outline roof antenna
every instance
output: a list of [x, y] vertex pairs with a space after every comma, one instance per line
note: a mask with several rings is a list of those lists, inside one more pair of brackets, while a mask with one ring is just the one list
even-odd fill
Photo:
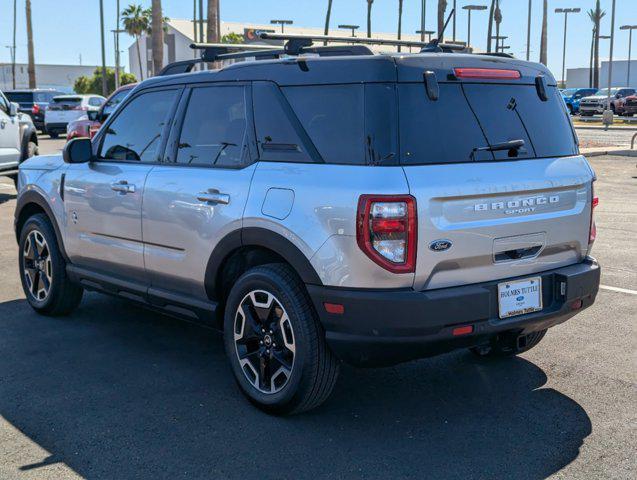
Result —
[[440, 40], [444, 35], [444, 33], [452, 17], [455, 13], [455, 8], [452, 9], [444, 24], [442, 29], [439, 33], [438, 38], [432, 39], [430, 41], [420, 52], [441, 52], [444, 50], [439, 46]]

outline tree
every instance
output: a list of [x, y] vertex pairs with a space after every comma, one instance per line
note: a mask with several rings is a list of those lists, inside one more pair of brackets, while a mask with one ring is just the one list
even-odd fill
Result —
[[34, 57], [33, 31], [32, 27], [31, 0], [26, 0], [25, 4], [26, 12], [27, 41], [28, 43], [28, 68], [29, 88], [33, 89], [36, 88], [35, 62]]
[[[97, 94], [102, 95], [102, 68], [100, 66], [94, 70], [93, 76], [81, 76], [76, 79], [74, 83], [74, 91], [79, 94]], [[115, 71], [111, 68], [106, 68], [107, 92], [110, 95], [115, 89]], [[124, 85], [137, 82], [137, 80], [133, 74], [127, 73], [120, 73], [120, 84]]]
[[[403, 4], [403, 0], [398, 0], [398, 20], [397, 37], [399, 41], [401, 39], [402, 29], [402, 20]], [[399, 53], [401, 51], [401, 47], [399, 46], [398, 45], [398, 49]]]
[[152, 49], [153, 71], [156, 76], [159, 73], [163, 67], [163, 50], [164, 38], [163, 36], [164, 32], [161, 0], [152, 0], [151, 15], [151, 33]]
[[209, 43], [218, 43], [220, 39], [220, 4], [219, 0], [208, 0], [207, 7], [207, 20], [206, 41]]
[[599, 88], [599, 44], [600, 26], [602, 18], [605, 16], [606, 12], [601, 9], [599, 0], [597, 0], [596, 3], [595, 9], [587, 12], [590, 19], [593, 23], [592, 58], [592, 88]]
[[492, 29], [494, 18], [495, 4], [496, 0], [491, 0], [488, 22], [487, 39], [487, 53], [491, 53], [492, 49], [492, 39], [493, 33]]
[[371, 13], [373, 2], [375, 0], [367, 0], [367, 37], [371, 39]]
[[241, 35], [234, 32], [231, 32], [221, 37], [221, 43], [234, 44], [240, 44], [244, 43], [244, 37]]
[[494, 20], [496, 24], [496, 53], [498, 49], [498, 44], [500, 41], [500, 25], [502, 21], [502, 15], [501, 10], [499, 4], [499, 0], [496, 0], [496, 5], [494, 13]]
[[136, 48], [140, 73], [140, 79], [144, 80], [144, 70], [142, 66], [140, 50], [140, 39], [141, 35], [148, 32], [150, 28], [150, 10], [141, 8], [141, 5], [130, 4], [126, 9], [122, 11], [122, 20], [125, 32], [134, 37], [136, 41]]
[[548, 8], [548, 0], [543, 0], [543, 8], [542, 27], [541, 32], [540, 55], [540, 63], [547, 65], [547, 41], [548, 43], [547, 34]]
[[[332, 6], [332, 0], [328, 0], [326, 15], [325, 20], [324, 34], [326, 37], [329, 33], [329, 26], [331, 14]], [[327, 45], [327, 42], [324, 42], [324, 45]]]
[[439, 43], [443, 43], [444, 39], [443, 31], [445, 20], [445, 14], [447, 6], [447, 0], [438, 0], [437, 20], [438, 28], [438, 39]]

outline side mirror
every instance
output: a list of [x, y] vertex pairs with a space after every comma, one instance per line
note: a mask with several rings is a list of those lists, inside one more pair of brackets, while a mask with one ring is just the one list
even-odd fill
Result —
[[64, 146], [63, 153], [63, 159], [65, 163], [73, 164], [74, 163], [85, 163], [90, 161], [93, 159], [92, 146], [91, 140], [87, 138], [75, 138], [70, 141]]
[[13, 117], [17, 115], [18, 113], [19, 108], [19, 104], [18, 104], [14, 102], [10, 102], [9, 111], [9, 116]]
[[98, 119], [99, 113], [98, 111], [88, 111], [87, 114], [89, 120], [91, 121], [95, 121]]
[[620, 99], [618, 98], [622, 98], [622, 94], [621, 93], [617, 93], [615, 96], [615, 98]]

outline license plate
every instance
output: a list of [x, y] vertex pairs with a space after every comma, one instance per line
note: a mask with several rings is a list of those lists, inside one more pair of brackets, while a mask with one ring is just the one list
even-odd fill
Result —
[[520, 315], [542, 310], [541, 281], [541, 277], [533, 277], [526, 279], [502, 283], [498, 284], [499, 317], [504, 318]]

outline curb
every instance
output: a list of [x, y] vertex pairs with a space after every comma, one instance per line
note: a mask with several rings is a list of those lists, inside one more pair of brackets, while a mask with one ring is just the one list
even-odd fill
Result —
[[598, 150], [586, 151], [586, 149], [581, 149], [581, 154], [588, 158], [607, 155], [621, 156], [632, 157], [637, 157], [637, 150], [625, 149], [616, 149]]
[[618, 125], [612, 126], [607, 129], [602, 125], [580, 125], [574, 124], [574, 129], [589, 130], [632, 130], [637, 131], [637, 124], [633, 126], [620, 126]]

